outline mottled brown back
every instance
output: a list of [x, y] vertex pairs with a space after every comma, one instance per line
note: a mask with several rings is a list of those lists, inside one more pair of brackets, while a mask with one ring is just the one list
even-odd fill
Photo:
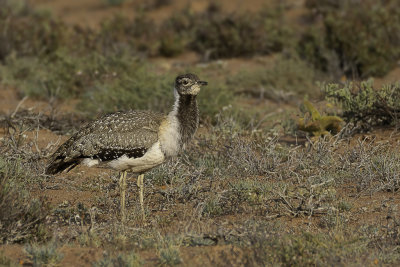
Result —
[[126, 154], [131, 157], [141, 157], [158, 139], [158, 132], [161, 121], [165, 118], [162, 114], [149, 111], [129, 111], [127, 112], [119, 112], [107, 115], [86, 125], [62, 145], [59, 148], [53, 155], [50, 163], [46, 171], [49, 174], [56, 174], [66, 169], [70, 170], [78, 164], [85, 158], [89, 158], [103, 160], [112, 160]]

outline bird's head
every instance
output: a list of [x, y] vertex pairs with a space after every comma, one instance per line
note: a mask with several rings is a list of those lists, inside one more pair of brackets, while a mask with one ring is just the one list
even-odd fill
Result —
[[175, 88], [180, 95], [196, 95], [199, 93], [201, 85], [207, 85], [207, 82], [203, 81], [200, 81], [200, 80], [197, 75], [189, 73], [187, 74], [180, 75], [176, 78], [175, 83]]

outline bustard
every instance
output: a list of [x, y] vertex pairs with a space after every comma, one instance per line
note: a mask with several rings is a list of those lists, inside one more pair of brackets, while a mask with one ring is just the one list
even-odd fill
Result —
[[103, 116], [99, 119], [92, 122], [83, 127], [60, 147], [52, 156], [46, 171], [49, 174], [56, 174], [65, 170], [69, 171], [80, 163], [90, 167], [96, 166], [114, 169], [120, 172], [121, 208], [122, 221], [126, 219], [125, 210], [126, 176], [128, 171], [138, 174], [137, 184], [140, 190], [139, 196], [143, 221], [145, 217], [143, 202], [143, 180], [145, 172], [163, 163], [166, 159], [177, 155], [182, 148], [189, 142], [197, 129], [199, 121], [196, 97], [202, 85], [207, 85], [206, 81], [200, 81], [196, 74], [186, 74], [178, 76], [175, 80], [174, 92], [175, 102], [172, 111], [167, 115], [149, 111], [133, 111], [119, 112]]

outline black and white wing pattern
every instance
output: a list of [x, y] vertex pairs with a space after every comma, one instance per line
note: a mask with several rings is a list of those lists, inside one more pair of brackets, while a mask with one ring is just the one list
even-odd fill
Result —
[[49, 174], [55, 174], [61, 172], [66, 169], [70, 170], [80, 163], [85, 159], [92, 159], [102, 161], [108, 161], [113, 160], [125, 155], [131, 158], [137, 158], [142, 157], [151, 146], [158, 141], [159, 128], [161, 123], [165, 116], [158, 113], [147, 111], [130, 111], [126, 112], [119, 112], [103, 116], [103, 117], [88, 124], [82, 128], [59, 148], [53, 155], [50, 163], [46, 171]]

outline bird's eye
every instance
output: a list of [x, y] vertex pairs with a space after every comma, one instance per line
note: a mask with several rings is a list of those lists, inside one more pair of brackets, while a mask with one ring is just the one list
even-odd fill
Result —
[[188, 80], [183, 80], [182, 82], [184, 86], [185, 84], [185, 86], [189, 84], [189, 81]]

